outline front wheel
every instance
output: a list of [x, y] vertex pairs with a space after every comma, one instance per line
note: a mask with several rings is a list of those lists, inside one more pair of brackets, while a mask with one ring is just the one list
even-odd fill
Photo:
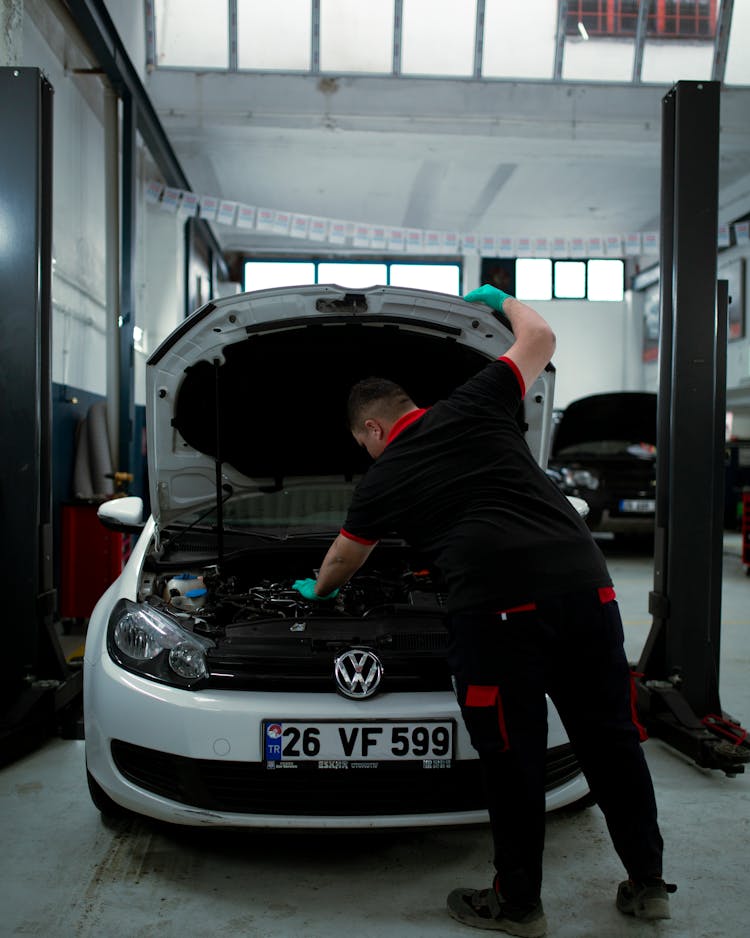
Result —
[[91, 799], [94, 805], [99, 811], [102, 817], [105, 822], [115, 822], [131, 816], [131, 813], [125, 808], [113, 800], [103, 789], [94, 778], [88, 769], [86, 771], [88, 787]]

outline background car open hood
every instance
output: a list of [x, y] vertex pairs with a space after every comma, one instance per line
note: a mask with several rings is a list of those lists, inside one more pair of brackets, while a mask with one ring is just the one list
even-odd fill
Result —
[[[345, 405], [349, 388], [358, 380], [376, 374], [400, 383], [420, 406], [429, 406], [510, 347], [514, 337], [498, 316], [482, 304], [469, 304], [456, 297], [425, 291], [380, 286], [354, 291], [330, 284], [259, 291], [212, 301], [184, 321], [156, 350], [147, 363], [147, 419], [150, 499], [157, 525], [162, 527], [184, 512], [215, 501], [218, 465], [222, 484], [239, 493], [293, 477], [326, 475], [349, 479], [365, 471], [370, 461], [351, 438], [346, 424]], [[554, 388], [554, 370], [551, 366], [527, 392], [524, 417], [528, 425], [527, 440], [538, 462], [546, 465]]]
[[657, 424], [656, 411], [657, 395], [649, 392], [616, 392], [589, 396], [570, 403], [563, 413], [556, 430], [553, 443], [553, 454], [582, 443], [605, 440], [619, 440], [645, 443], [655, 445]]

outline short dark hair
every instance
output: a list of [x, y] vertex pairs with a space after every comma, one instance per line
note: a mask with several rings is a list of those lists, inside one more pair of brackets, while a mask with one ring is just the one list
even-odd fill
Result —
[[412, 400], [403, 388], [391, 380], [378, 377], [370, 377], [360, 381], [351, 388], [347, 404], [347, 417], [350, 430], [354, 430], [362, 425], [366, 419], [377, 411], [379, 415], [394, 419], [400, 416], [408, 405], [413, 405]]

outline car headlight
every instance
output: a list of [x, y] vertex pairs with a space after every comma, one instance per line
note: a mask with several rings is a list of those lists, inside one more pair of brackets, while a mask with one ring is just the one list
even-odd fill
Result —
[[599, 479], [595, 474], [588, 470], [578, 469], [562, 468], [560, 471], [564, 484], [572, 488], [585, 488], [591, 490], [596, 490], [599, 486]]
[[211, 640], [195, 634], [182, 627], [176, 619], [147, 604], [120, 600], [110, 616], [108, 634], [108, 651], [115, 662], [122, 667], [151, 679], [181, 687], [188, 687], [208, 676], [206, 653], [214, 644]]

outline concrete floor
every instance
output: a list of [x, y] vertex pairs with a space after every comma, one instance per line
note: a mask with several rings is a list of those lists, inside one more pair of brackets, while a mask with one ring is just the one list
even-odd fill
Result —
[[[474, 934], [449, 918], [443, 907], [446, 894], [457, 885], [485, 887], [492, 876], [488, 828], [332, 835], [225, 832], [173, 828], [139, 819], [105, 827], [89, 800], [84, 777], [83, 742], [55, 739], [0, 772], [0, 814], [3, 823], [0, 865], [0, 935], [109, 938], [222, 936], [327, 938], [343, 934], [364, 938], [433, 938]], [[747, 845], [750, 838], [750, 772], [733, 779], [698, 767], [657, 740], [649, 740], [645, 747], [655, 783], [666, 847], [665, 875], [680, 886], [672, 901], [673, 920], [656, 925], [627, 919], [614, 910], [613, 899], [622, 874], [598, 809], [549, 817], [545, 869], [545, 906], [553, 938], [612, 938], [663, 935], [672, 938], [739, 938], [748, 932]], [[750, 727], [750, 582], [739, 559], [739, 538], [730, 534], [725, 541], [721, 689], [723, 708]], [[652, 558], [605, 548], [623, 612], [629, 657], [636, 660], [649, 628], [647, 599], [652, 580]]]

